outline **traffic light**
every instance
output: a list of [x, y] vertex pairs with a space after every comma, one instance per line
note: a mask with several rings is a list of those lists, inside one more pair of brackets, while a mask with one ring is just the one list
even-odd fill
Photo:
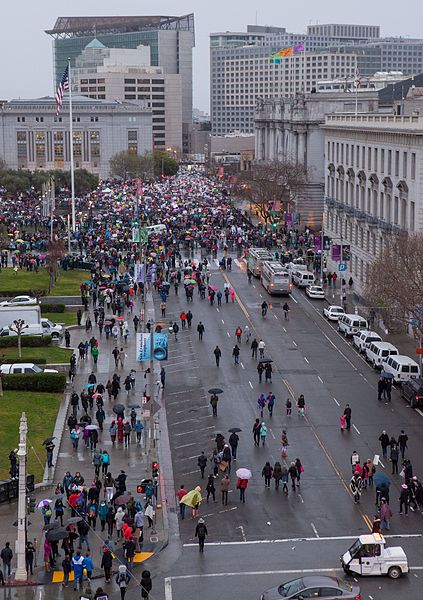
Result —
[[35, 513], [36, 509], [36, 498], [32, 497], [29, 497], [28, 502], [28, 512], [31, 513]]
[[159, 463], [156, 461], [155, 460], [152, 464], [152, 475], [153, 479], [155, 479], [159, 477]]

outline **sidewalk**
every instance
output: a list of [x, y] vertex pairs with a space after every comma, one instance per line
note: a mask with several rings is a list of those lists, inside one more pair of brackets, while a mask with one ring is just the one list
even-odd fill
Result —
[[[132, 321], [133, 315], [129, 315], [128, 320], [131, 333], [125, 346], [123, 338], [118, 339], [118, 345], [124, 347], [127, 356], [123, 368], [115, 369], [114, 359], [111, 353], [115, 345], [113, 340], [106, 341], [105, 335], [99, 338], [98, 328], [94, 327], [92, 332], [86, 334], [84, 328], [74, 329], [72, 333], [73, 346], [77, 346], [80, 340], [88, 339], [93, 335], [99, 339], [99, 348], [100, 352], [96, 369], [90, 356], [86, 361], [79, 361], [73, 386], [68, 385], [65, 396], [59, 411], [54, 434], [56, 446], [53, 459], [54, 468], [45, 470], [43, 485], [32, 494], [39, 501], [45, 498], [53, 499], [56, 484], [62, 482], [65, 472], [70, 471], [73, 475], [78, 470], [85, 479], [85, 484], [89, 487], [94, 477], [91, 449], [86, 448], [81, 436], [77, 453], [73, 450], [67, 424], [69, 413], [68, 402], [73, 389], [79, 394], [87, 382], [88, 376], [93, 370], [96, 375], [97, 382], [105, 385], [116, 370], [121, 376], [121, 390], [116, 402], [125, 405], [125, 421], [130, 411], [127, 407], [132, 404], [142, 407], [142, 395], [146, 381], [143, 375], [143, 363], [135, 361], [136, 347], [136, 338]], [[136, 443], [134, 431], [131, 435], [131, 443], [127, 449], [121, 444], [112, 445], [108, 430], [112, 419], [116, 416], [112, 411], [113, 401], [109, 402], [107, 392], [103, 397], [106, 416], [102, 432], [98, 430], [99, 435], [98, 450], [105, 449], [110, 453], [110, 471], [115, 479], [122, 469], [127, 475], [126, 483], [127, 491], [142, 500], [144, 496], [137, 494], [136, 489], [143, 478], [151, 478], [151, 467], [148, 456], [148, 422], [143, 421], [144, 428], [140, 447]], [[28, 539], [36, 543], [37, 550], [36, 565], [31, 582], [39, 584], [58, 583], [63, 582], [62, 562], [64, 554], [59, 541], [59, 551], [62, 555], [56, 559], [56, 569], [48, 573], [44, 571], [43, 552], [44, 537], [41, 510], [29, 515]], [[167, 543], [167, 528], [165, 529], [163, 511], [167, 507], [161, 501], [159, 489], [157, 502], [156, 521], [152, 529], [148, 529], [147, 517], [144, 526], [144, 540], [141, 552], [136, 555], [134, 573], [137, 578], [136, 567], [161, 550]], [[102, 549], [107, 538], [107, 525], [105, 532], [101, 534], [99, 518], [95, 530], [91, 530], [88, 537], [94, 566], [93, 578], [103, 577], [103, 572], [100, 568]], [[6, 505], [0, 505], [0, 522], [2, 526], [2, 541], [10, 540], [13, 549], [13, 541], [16, 537], [16, 529], [12, 525], [17, 513], [17, 502]], [[136, 380], [135, 389], [128, 394], [124, 389], [123, 381], [131, 369], [136, 369]], [[116, 570], [123, 558], [122, 541], [117, 541], [115, 529], [113, 538], [116, 558], [112, 569]], [[154, 319], [154, 306], [151, 296], [148, 300], [146, 313]], [[96, 404], [92, 411], [87, 411], [95, 424]], [[41, 460], [45, 461], [45, 453], [42, 448], [37, 450]], [[64, 522], [70, 517], [70, 510], [65, 509]], [[81, 406], [78, 413], [78, 418], [82, 416], [83, 412]], [[137, 415], [141, 417], [142, 409], [138, 408]], [[51, 522], [54, 521], [54, 502], [52, 506], [53, 514]], [[139, 315], [139, 299], [136, 308]], [[103, 496], [103, 488], [100, 493], [100, 500]], [[83, 555], [87, 551], [84, 544]]]

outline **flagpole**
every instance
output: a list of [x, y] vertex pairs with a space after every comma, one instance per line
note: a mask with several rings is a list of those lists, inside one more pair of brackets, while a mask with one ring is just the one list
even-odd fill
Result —
[[68, 69], [69, 91], [69, 113], [70, 125], [69, 129], [70, 135], [70, 154], [71, 188], [71, 202], [72, 224], [72, 231], [75, 232], [76, 230], [75, 198], [74, 166], [73, 136], [73, 121], [72, 98], [72, 87], [71, 71], [70, 58], [68, 58]]
[[355, 115], [357, 118], [358, 110], [358, 92], [357, 77], [358, 79], [357, 70], [358, 67], [357, 62], [357, 58], [356, 56], [355, 65], [354, 81], [355, 89]]

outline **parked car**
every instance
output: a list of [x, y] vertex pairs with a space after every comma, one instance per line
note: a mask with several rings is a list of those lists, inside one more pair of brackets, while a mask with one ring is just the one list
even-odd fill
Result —
[[358, 585], [347, 582], [337, 577], [322, 575], [317, 574], [303, 577], [290, 581], [268, 590], [262, 594], [261, 600], [278, 600], [283, 598], [287, 600], [291, 599], [312, 598], [323, 597], [328, 600], [349, 600], [360, 599], [360, 589]]
[[342, 333], [347, 337], [350, 337], [359, 332], [368, 329], [368, 322], [364, 318], [357, 314], [344, 314], [339, 317], [338, 322], [338, 331]]
[[411, 379], [408, 381], [404, 382], [401, 388], [401, 398], [405, 399], [409, 403], [412, 408], [423, 406], [423, 379]]
[[366, 360], [371, 363], [374, 369], [379, 369], [382, 363], [385, 359], [391, 355], [399, 355], [399, 351], [393, 344], [386, 342], [373, 342], [369, 344], [365, 351]]
[[41, 325], [43, 329], [45, 335], [51, 335], [52, 339], [60, 339], [63, 335], [63, 326], [55, 323], [47, 318], [41, 318]]
[[58, 371], [54, 369], [42, 369], [37, 365], [33, 363], [16, 363], [14, 364], [4, 364], [0, 366], [0, 372], [3, 374], [28, 374], [51, 373], [58, 373]]
[[311, 298], [314, 299], [324, 299], [325, 297], [324, 291], [322, 287], [318, 285], [311, 285], [307, 287], [306, 288], [306, 295]]
[[420, 377], [420, 369], [418, 363], [408, 356], [402, 355], [387, 356], [382, 362], [381, 368], [384, 373], [390, 374], [393, 378], [394, 383], [400, 384], [411, 379], [416, 379]]
[[323, 311], [323, 315], [329, 320], [338, 321], [339, 317], [345, 313], [344, 309], [340, 306], [332, 305], [329, 306], [324, 308]]
[[33, 305], [38, 303], [37, 299], [26, 295], [20, 295], [22, 296], [17, 296], [9, 300], [3, 301], [0, 304], [0, 306], [7, 306], [28, 305]]
[[353, 340], [352, 342], [359, 352], [361, 353], [365, 352], [366, 348], [373, 342], [377, 342], [382, 341], [381, 336], [375, 332], [366, 330], [359, 332], [353, 336]]

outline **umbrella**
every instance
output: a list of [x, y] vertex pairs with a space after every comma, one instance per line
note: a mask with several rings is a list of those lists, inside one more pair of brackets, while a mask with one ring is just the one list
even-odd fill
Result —
[[43, 499], [37, 503], [36, 508], [42, 508], [47, 505], [52, 503], [52, 500], [48, 499]]
[[86, 426], [86, 429], [90, 431], [93, 430], [97, 430], [98, 428], [98, 426], [94, 424], [90, 424]]
[[382, 378], [387, 379], [389, 380], [394, 379], [394, 375], [391, 373], [386, 372], [382, 372], [381, 375]]
[[237, 427], [233, 427], [228, 430], [228, 432], [234, 433], [241, 432], [242, 430], [242, 429]]
[[48, 524], [43, 527], [43, 531], [49, 532], [50, 531], [59, 527], [59, 523], [58, 521], [54, 521], [53, 523]]
[[102, 394], [101, 394], [97, 392], [98, 393], [94, 393], [92, 397], [95, 399], [99, 397], [102, 397]]
[[83, 518], [81, 517], [70, 517], [66, 522], [67, 525], [70, 525], [75, 524], [83, 520]]
[[67, 538], [69, 535], [69, 531], [63, 528], [56, 528], [58, 529], [49, 530], [51, 531], [47, 532], [46, 536], [49, 541], [58, 541]]
[[117, 413], [115, 414], [124, 413], [125, 407], [121, 404], [117, 404], [113, 406], [113, 412]]
[[378, 487], [385, 485], [389, 487], [391, 482], [389, 478], [382, 472], [377, 472], [374, 476], [373, 478], [374, 484]]
[[54, 435], [53, 437], [46, 438], [43, 442], [42, 444], [44, 445], [48, 444], [54, 440], [55, 439]]
[[265, 364], [270, 363], [274, 362], [273, 361], [272, 359], [264, 357], [264, 358], [259, 360], [259, 363]]
[[219, 388], [210, 388], [208, 391], [208, 393], [213, 394], [219, 394], [223, 393], [223, 390]]
[[214, 291], [216, 292], [217, 291], [217, 287], [212, 285], [210, 285], [209, 288]]
[[249, 480], [252, 476], [252, 474], [250, 470], [246, 468], [241, 468], [236, 471], [236, 476], [241, 479], [245, 479]]
[[94, 382], [93, 384], [87, 383], [89, 384], [86, 384], [82, 387], [85, 389], [87, 389], [95, 386]]
[[129, 405], [129, 408], [134, 409], [140, 409], [141, 407], [142, 406], [135, 404], [131, 404], [133, 405]]
[[114, 502], [117, 505], [121, 505], [125, 504], [130, 501], [133, 497], [130, 495], [121, 495], [116, 498]]

